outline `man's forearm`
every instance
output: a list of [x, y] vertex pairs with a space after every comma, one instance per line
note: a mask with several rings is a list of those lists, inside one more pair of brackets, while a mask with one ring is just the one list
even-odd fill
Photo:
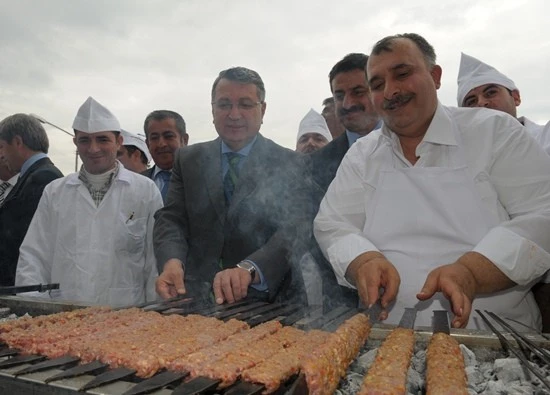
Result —
[[471, 272], [476, 283], [476, 295], [492, 293], [513, 287], [513, 286], [517, 284], [510, 279], [493, 263], [483, 255], [476, 252], [468, 252], [458, 259], [457, 263], [463, 265]]

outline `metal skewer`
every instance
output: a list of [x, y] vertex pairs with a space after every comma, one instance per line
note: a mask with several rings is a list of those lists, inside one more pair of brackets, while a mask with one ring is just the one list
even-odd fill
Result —
[[506, 339], [499, 330], [497, 330], [479, 309], [474, 310], [478, 313], [488, 327], [492, 330], [502, 343], [504, 348], [508, 351], [513, 353], [524, 365], [527, 369], [533, 373], [541, 382], [543, 384], [550, 390], [550, 384], [542, 374], [535, 368], [530, 364], [528, 359], [519, 352], [513, 348], [509, 340]]

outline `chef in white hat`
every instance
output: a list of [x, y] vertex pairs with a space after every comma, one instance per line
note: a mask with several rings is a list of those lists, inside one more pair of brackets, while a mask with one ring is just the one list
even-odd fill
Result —
[[457, 99], [459, 107], [484, 107], [505, 112], [518, 119], [541, 145], [550, 155], [550, 121], [545, 125], [540, 125], [533, 122], [525, 117], [517, 117], [517, 108], [521, 103], [520, 93], [513, 80], [512, 80], [492, 66], [488, 65], [472, 56], [462, 53], [459, 71], [457, 80], [458, 86]]
[[151, 155], [145, 141], [138, 136], [125, 130], [121, 129], [121, 134], [123, 138], [123, 143], [117, 154], [118, 159], [127, 169], [137, 173], [141, 173], [147, 170], [147, 166], [151, 159]]
[[308, 153], [318, 150], [327, 144], [332, 140], [332, 136], [329, 130], [328, 126], [324, 117], [313, 109], [310, 109], [309, 111], [301, 121], [299, 125], [299, 129], [297, 137], [296, 150], [297, 152]]
[[79, 109], [73, 124], [75, 134], [74, 141], [83, 164], [79, 172], [71, 174], [52, 183], [45, 189], [20, 251], [16, 281], [17, 285], [48, 283], [60, 283], [60, 289], [42, 296], [51, 298], [114, 306], [133, 305], [156, 298], [154, 284], [157, 273], [152, 244], [153, 215], [163, 205], [160, 193], [153, 181], [126, 169], [117, 160], [117, 153], [122, 144], [119, 121], [110, 111], [90, 96]]

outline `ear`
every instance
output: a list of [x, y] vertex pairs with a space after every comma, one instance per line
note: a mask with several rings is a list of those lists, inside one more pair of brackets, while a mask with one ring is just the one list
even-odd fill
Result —
[[18, 148], [22, 147], [24, 145], [23, 142], [22, 137], [18, 135], [15, 135], [13, 138], [12, 142], [9, 144]]
[[188, 145], [189, 135], [187, 133], [182, 136], [182, 138], [183, 146], [187, 146]]
[[73, 142], [76, 147], [77, 145], [77, 140], [76, 136], [74, 137], [73, 138]]
[[516, 89], [511, 91], [511, 95], [514, 100], [515, 105], [516, 107], [520, 105], [521, 103], [521, 99], [519, 90]]
[[438, 65], [434, 65], [431, 70], [430, 73], [435, 84], [436, 89], [439, 89], [441, 86], [442, 68]]
[[266, 109], [266, 107], [267, 105], [265, 101], [263, 103], [262, 101], [261, 107], [262, 119], [265, 113]]

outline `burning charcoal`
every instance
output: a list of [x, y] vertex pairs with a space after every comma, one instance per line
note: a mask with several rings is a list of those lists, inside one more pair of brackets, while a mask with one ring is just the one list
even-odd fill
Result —
[[376, 357], [378, 349], [376, 348], [369, 351], [358, 357], [352, 366], [352, 369], [358, 373], [363, 374], [368, 370], [374, 361]]
[[425, 382], [423, 376], [419, 373], [411, 366], [408, 371], [407, 376], [407, 389], [408, 393], [416, 394], [418, 393], [422, 393], [422, 390], [425, 386]]
[[515, 358], [505, 358], [501, 359], [496, 359], [494, 363], [494, 369], [496, 377], [501, 381], [507, 386], [511, 385], [515, 381], [526, 381], [526, 376], [524, 370], [519, 360]]
[[481, 371], [475, 366], [466, 366], [465, 371], [467, 375], [469, 388], [475, 390], [477, 394], [483, 389], [485, 380]]
[[461, 350], [463, 355], [465, 367], [474, 366], [478, 365], [477, 364], [477, 359], [473, 351], [472, 351], [464, 345], [460, 345]]
[[489, 380], [493, 379], [494, 375], [493, 364], [492, 362], [485, 362], [480, 365], [480, 370], [482, 373], [485, 380]]
[[422, 375], [425, 373], [426, 367], [426, 351], [427, 350], [423, 349], [417, 352], [416, 352], [412, 359], [411, 364], [414, 369]]
[[363, 376], [364, 375], [352, 372], [347, 374], [345, 378], [340, 382], [340, 389], [335, 391], [335, 394], [341, 395], [352, 394], [356, 394], [359, 390], [363, 381]]
[[488, 395], [499, 395], [508, 394], [508, 387], [506, 384], [501, 381], [489, 381], [488, 380], [487, 385], [482, 393]]

